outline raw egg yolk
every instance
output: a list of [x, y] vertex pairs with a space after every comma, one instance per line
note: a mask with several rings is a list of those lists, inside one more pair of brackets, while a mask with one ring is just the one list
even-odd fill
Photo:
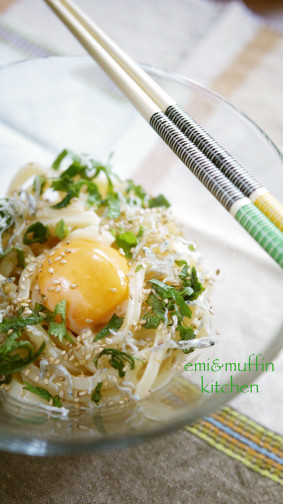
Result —
[[114, 312], [116, 307], [128, 298], [128, 281], [127, 274], [129, 270], [126, 259], [116, 250], [100, 243], [84, 239], [75, 239], [67, 243], [62, 243], [60, 247], [56, 247], [43, 262], [38, 275], [38, 281], [41, 294], [47, 299], [43, 303], [49, 310], [54, 311], [56, 304], [66, 299], [66, 326], [77, 334], [82, 330], [108, 321]]

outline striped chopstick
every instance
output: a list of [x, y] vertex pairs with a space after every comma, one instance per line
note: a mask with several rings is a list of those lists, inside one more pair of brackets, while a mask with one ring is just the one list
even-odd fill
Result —
[[[202, 146], [204, 141], [196, 140], [196, 131], [194, 135], [194, 142], [186, 136], [182, 130], [187, 128], [184, 123], [181, 130], [168, 116], [168, 114], [174, 116], [176, 121], [181, 121], [175, 116], [188, 118], [168, 95], [106, 36], [87, 17], [71, 0], [44, 0], [58, 16], [90, 54], [124, 93], [139, 112], [173, 151], [203, 184], [279, 265], [283, 268], [283, 234], [251, 201], [228, 177], [215, 163], [216, 156], [212, 151], [212, 147], [206, 148], [206, 155], [200, 149], [200, 143]], [[250, 183], [249, 188], [250, 196], [260, 189], [258, 182]], [[208, 134], [203, 130], [192, 120], [199, 130], [198, 138], [210, 138]], [[219, 147], [222, 156], [227, 157], [237, 164], [224, 150]], [[211, 159], [207, 158], [209, 150]], [[254, 179], [247, 175], [249, 181]], [[248, 186], [246, 181], [242, 186]], [[123, 59], [119, 58], [122, 53]], [[112, 55], [116, 55], [115, 59]]]
[[79, 20], [82, 25], [95, 39], [132, 78], [159, 107], [172, 122], [177, 125], [180, 130], [212, 161], [233, 184], [241, 190], [243, 194], [249, 198], [282, 232], [283, 230], [283, 206], [274, 197], [273, 195], [258, 182], [230, 155], [188, 114], [152, 79], [88, 17], [72, 0], [61, 0], [61, 3]]

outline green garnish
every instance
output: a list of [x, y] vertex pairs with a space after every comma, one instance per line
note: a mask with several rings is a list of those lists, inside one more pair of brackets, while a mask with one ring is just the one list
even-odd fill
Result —
[[47, 181], [45, 177], [41, 175], [36, 175], [33, 182], [33, 192], [36, 192], [37, 189], [39, 189], [39, 194], [42, 195], [44, 187], [45, 186]]
[[[21, 335], [20, 331], [17, 331], [8, 336], [5, 341], [0, 347], [0, 374], [5, 375], [11, 375], [12, 373], [20, 371], [26, 367], [34, 361], [38, 359], [45, 347], [44, 341], [39, 348], [37, 352], [34, 353], [33, 345], [28, 341], [19, 341], [18, 339]], [[26, 353], [26, 356], [22, 357], [17, 353], [15, 353], [19, 348]]]
[[10, 384], [10, 383], [12, 379], [12, 375], [5, 375], [7, 376], [4, 379], [0, 379], [0, 385], [5, 385], [3, 384], [7, 385]]
[[25, 259], [23, 249], [19, 248], [21, 247], [14, 246], [5, 250], [4, 252], [0, 254], [0, 259], [1, 259], [13, 251], [16, 251], [17, 257], [17, 264], [20, 268], [24, 269], [26, 265], [25, 263]]
[[[179, 332], [180, 336], [180, 340], [184, 340], [187, 341], [195, 338], [195, 335], [193, 329], [190, 327], [181, 326], [177, 326], [176, 330]], [[195, 349], [191, 348], [189, 349], [182, 349], [183, 353], [187, 354], [192, 352]]]
[[135, 236], [133, 232], [129, 231], [116, 235], [116, 239], [115, 241], [118, 247], [123, 249], [125, 253], [126, 257], [131, 257], [131, 248], [135, 247], [138, 243], [137, 237]]
[[62, 403], [59, 397], [60, 396], [54, 396], [47, 390], [41, 387], [36, 387], [29, 384], [28, 382], [24, 381], [25, 387], [22, 388], [32, 393], [49, 402], [50, 402], [51, 399], [53, 403], [53, 406], [58, 407], [62, 407]]
[[34, 325], [38, 324], [44, 320], [45, 320], [45, 315], [41, 315], [36, 311], [35, 310], [33, 314], [26, 317], [22, 317], [21, 315], [17, 317], [8, 318], [4, 318], [2, 322], [0, 324], [0, 332], [4, 333], [12, 329], [16, 331], [30, 325]]
[[136, 266], [138, 267], [135, 268], [135, 273], [139, 272], [139, 271], [144, 267], [140, 264]]
[[30, 245], [34, 243], [41, 243], [39, 244], [45, 243], [48, 239], [50, 235], [50, 231], [48, 226], [43, 225], [41, 222], [38, 221], [28, 227], [24, 235], [23, 242], [26, 245]]
[[115, 219], [119, 216], [121, 212], [120, 205], [120, 199], [118, 193], [112, 193], [114, 194], [109, 194], [107, 198], [103, 201], [103, 205], [108, 205], [108, 206], [106, 213], [106, 217], [110, 219]]
[[69, 232], [68, 228], [65, 223], [63, 219], [62, 219], [58, 222], [57, 223], [55, 229], [55, 236], [56, 236], [61, 240], [62, 240], [68, 236]]
[[[69, 150], [64, 149], [55, 160], [53, 164], [53, 169], [58, 171], [64, 158], [70, 158], [71, 163], [67, 169], [62, 172], [58, 178], [52, 182], [51, 186], [54, 190], [67, 193], [62, 200], [52, 207], [58, 209], [66, 207], [74, 197], [78, 197], [83, 186], [88, 194], [87, 205], [90, 206], [96, 205], [98, 207], [103, 206], [107, 207], [106, 217], [114, 219], [120, 215], [120, 206], [118, 193], [115, 192], [111, 176], [111, 168], [109, 164], [104, 165], [92, 159], [84, 159], [76, 154]], [[107, 196], [104, 200], [99, 192], [97, 184], [94, 181], [102, 171], [105, 174], [108, 184]]]
[[93, 341], [97, 341], [102, 339], [105, 337], [107, 337], [111, 329], [115, 331], [117, 331], [121, 326], [123, 322], [124, 318], [120, 318], [115, 314], [114, 313], [112, 317], [106, 326], [97, 334]]
[[[69, 342], [73, 343], [73, 340], [69, 334], [66, 328], [66, 300], [62, 300], [61, 302], [57, 304], [55, 308], [53, 314], [52, 312], [48, 312], [46, 319], [47, 322], [49, 322], [49, 327], [48, 334], [58, 338], [61, 343], [65, 337]], [[58, 322], [58, 318], [60, 319]]]
[[130, 191], [133, 191], [136, 196], [141, 200], [142, 206], [143, 208], [145, 205], [145, 200], [147, 197], [147, 195], [141, 185], [137, 185], [131, 180], [127, 180], [128, 184], [126, 191], [127, 195]]
[[142, 226], [140, 226], [139, 229], [137, 236], [137, 238], [141, 238], [143, 236], [145, 228]]
[[101, 399], [101, 392], [100, 392], [103, 382], [98, 382], [92, 394], [91, 398], [92, 402], [93, 400], [97, 405]]
[[[179, 277], [181, 281], [180, 286], [176, 288], [156, 279], [152, 279], [148, 282], [151, 283], [153, 289], [146, 300], [146, 304], [152, 308], [150, 312], [144, 314], [141, 318], [146, 323], [142, 326], [146, 329], [156, 329], [162, 321], [167, 325], [173, 325], [173, 316], [177, 317], [178, 324], [176, 329], [180, 334], [180, 340], [187, 340], [195, 338], [193, 329], [184, 323], [184, 318], [191, 318], [192, 313], [190, 308], [188, 302], [196, 299], [204, 290], [203, 285], [199, 282], [196, 269], [192, 267], [190, 272], [188, 263], [183, 260], [179, 260], [175, 263], [182, 268]], [[193, 351], [193, 349], [186, 349], [182, 352], [187, 353]]]
[[170, 204], [163, 194], [161, 194], [149, 200], [148, 203], [149, 207], [152, 208], [156, 207], [165, 206], [167, 209], [170, 205]]
[[124, 378], [125, 374], [124, 368], [127, 362], [130, 364], [130, 368], [132, 371], [135, 367], [135, 361], [133, 357], [127, 353], [118, 350], [113, 348], [104, 348], [98, 355], [94, 360], [94, 363], [96, 367], [101, 356], [105, 355], [110, 356], [109, 364], [114, 368], [118, 370], [119, 376], [120, 378]]

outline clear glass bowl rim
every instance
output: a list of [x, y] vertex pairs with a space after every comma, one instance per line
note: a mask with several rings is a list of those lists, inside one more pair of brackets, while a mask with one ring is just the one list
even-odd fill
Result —
[[[228, 398], [222, 394], [212, 396], [193, 410], [181, 417], [176, 421], [166, 423], [143, 433], [102, 437], [92, 442], [90, 439], [82, 440], [66, 440], [47, 441], [35, 437], [32, 442], [23, 436], [15, 438], [4, 426], [0, 424], [0, 449], [11, 452], [37, 456], [82, 454], [88, 452], [94, 453], [102, 450], [115, 449], [129, 446], [152, 439], [160, 435], [172, 432], [186, 425], [196, 422], [199, 418], [207, 416], [214, 411], [224, 406], [238, 393], [233, 391]], [[187, 85], [205, 94], [229, 108], [252, 126], [277, 154], [282, 161], [283, 155], [276, 145], [256, 123], [224, 97], [193, 80], [173, 72], [158, 68], [141, 62], [141, 67], [153, 77], [168, 79], [182, 85]], [[30, 60], [12, 62], [0, 66], [0, 71], [15, 65], [23, 66], [36, 65], [38, 61], [58, 60], [62, 59], [72, 61], [93, 61], [87, 56], [53, 56], [48, 58], [37, 58]], [[283, 324], [280, 329], [262, 351], [270, 360], [274, 359], [282, 347], [283, 329]], [[239, 387], [245, 383], [252, 383], [259, 375], [255, 372], [249, 372], [249, 378], [238, 379]]]

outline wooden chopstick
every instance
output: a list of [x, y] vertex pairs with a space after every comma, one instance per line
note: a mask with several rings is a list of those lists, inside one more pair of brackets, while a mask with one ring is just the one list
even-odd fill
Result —
[[188, 114], [147, 74], [84, 13], [72, 0], [61, 0], [61, 2], [76, 18], [82, 25], [95, 39], [147, 94], [173, 122], [222, 172], [237, 187], [283, 232], [283, 207], [269, 191], [258, 182], [230, 155]]
[[[183, 132], [161, 109], [159, 105], [146, 93], [146, 87], [140, 86], [132, 77], [133, 66], [130, 74], [112, 56], [108, 50], [108, 38], [102, 37], [102, 44], [100, 44], [102, 30], [94, 33], [100, 33], [98, 39], [94, 36], [93, 25], [74, 3], [67, 0], [44, 0], [54, 11], [79, 41], [129, 99], [135, 107], [159, 135], [183, 162], [199, 179], [203, 184], [279, 265], [283, 268], [283, 234], [222, 172], [187, 136]], [[166, 93], [162, 91], [161, 95], [164, 102]], [[171, 106], [175, 107], [171, 100]]]

